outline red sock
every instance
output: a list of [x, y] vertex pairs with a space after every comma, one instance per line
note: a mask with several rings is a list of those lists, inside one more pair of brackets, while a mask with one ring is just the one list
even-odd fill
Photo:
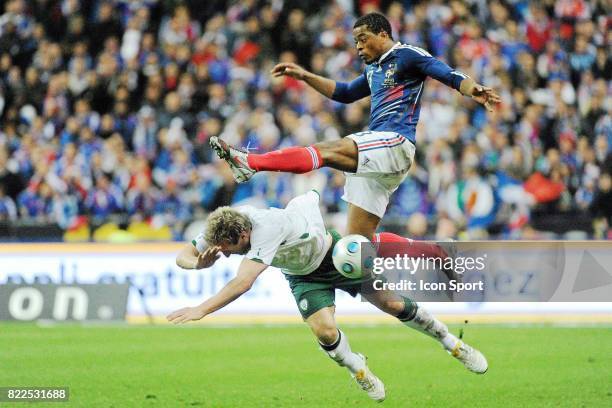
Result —
[[[446, 258], [447, 254], [441, 246], [427, 241], [418, 241], [402, 237], [393, 233], [383, 232], [374, 234], [373, 241], [379, 248], [379, 255], [386, 258], [405, 254], [412, 258], [422, 257], [426, 258], [430, 257], [435, 258]], [[387, 245], [378, 245], [382, 243]]]
[[251, 168], [257, 171], [278, 171], [294, 173], [306, 173], [321, 167], [322, 163], [322, 157], [318, 150], [313, 146], [307, 147], [291, 147], [262, 154], [248, 154], [248, 163]]

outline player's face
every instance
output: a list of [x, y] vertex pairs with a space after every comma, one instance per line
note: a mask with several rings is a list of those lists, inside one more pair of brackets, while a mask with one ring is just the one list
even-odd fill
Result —
[[389, 38], [386, 32], [383, 31], [377, 34], [370, 31], [367, 25], [362, 25], [354, 28], [353, 31], [354, 42], [360, 57], [367, 64], [374, 62], [385, 52], [385, 47], [386, 43]]
[[244, 255], [249, 251], [250, 247], [250, 234], [247, 232], [243, 232], [240, 236], [239, 241], [235, 244], [226, 242], [219, 245], [221, 248], [221, 252], [228, 258], [231, 254], [235, 254]]

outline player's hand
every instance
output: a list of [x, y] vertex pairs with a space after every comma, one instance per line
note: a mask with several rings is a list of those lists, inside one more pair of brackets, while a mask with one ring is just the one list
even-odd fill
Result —
[[472, 99], [484, 106], [488, 111], [493, 111], [493, 107], [501, 102], [501, 98], [492, 88], [486, 87], [482, 85], [476, 84], [472, 91]]
[[272, 77], [280, 77], [284, 75], [292, 77], [298, 79], [303, 80], [305, 77], [307, 71], [300, 66], [294, 63], [278, 63], [271, 71]]
[[214, 246], [208, 248], [203, 252], [198, 255], [194, 269], [199, 269], [208, 268], [212, 266], [220, 257], [219, 252], [221, 248], [218, 246]]
[[190, 321], [194, 321], [202, 319], [206, 314], [200, 307], [196, 306], [197, 307], [188, 307], [177, 310], [173, 312], [166, 316], [167, 320], [175, 324], [180, 324], [185, 323]]

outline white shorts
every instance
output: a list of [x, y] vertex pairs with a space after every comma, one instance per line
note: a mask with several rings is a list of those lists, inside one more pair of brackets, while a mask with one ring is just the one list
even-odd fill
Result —
[[404, 180], [414, 160], [415, 150], [415, 145], [403, 136], [395, 132], [365, 131], [346, 136], [356, 142], [358, 149], [358, 165], [356, 173], [346, 173], [346, 180], [344, 193], [342, 199], [364, 210], [381, 218], [384, 216], [391, 194], [396, 191], [399, 186]]

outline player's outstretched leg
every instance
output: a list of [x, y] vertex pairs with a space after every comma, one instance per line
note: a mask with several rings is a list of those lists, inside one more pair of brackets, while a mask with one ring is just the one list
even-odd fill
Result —
[[481, 352], [465, 343], [449, 332], [447, 326], [417, 304], [415, 313], [413, 318], [408, 320], [402, 320], [398, 315], [398, 319], [407, 326], [413, 328], [426, 334], [441, 342], [446, 350], [469, 370], [478, 374], [484, 374], [488, 368], [488, 362]]
[[[454, 241], [450, 240], [442, 243], [414, 240], [391, 233], [385, 232], [373, 234], [372, 242], [378, 247], [378, 255], [384, 258], [389, 257], [393, 258], [397, 255], [401, 256], [405, 255], [416, 258], [442, 258], [443, 261], [447, 258], [456, 258], [456, 245]], [[443, 267], [441, 270], [449, 280], [461, 281], [462, 276], [456, 272], [453, 268], [447, 267]], [[449, 296], [453, 299], [453, 293], [450, 291]], [[443, 262], [443, 266], [447, 263]]]
[[331, 359], [332, 359], [339, 365], [348, 369], [352, 376], [361, 388], [367, 392], [368, 396], [374, 400], [379, 402], [385, 400], [385, 390], [383, 382], [371, 372], [367, 365], [366, 358], [364, 355], [352, 351], [347, 337], [345, 333], [339, 330], [336, 326], [333, 313], [334, 306], [321, 309], [310, 316], [305, 320], [317, 338], [321, 347]]
[[448, 352], [465, 366], [469, 370], [478, 374], [484, 374], [488, 368], [488, 362], [482, 353], [476, 349], [468, 345], [449, 332], [447, 326], [414, 302], [395, 293], [390, 291], [374, 291], [362, 294], [368, 301], [383, 311], [396, 317], [405, 325], [421, 332], [439, 341]]
[[306, 173], [324, 166], [350, 172], [355, 172], [357, 168], [357, 148], [354, 142], [347, 138], [332, 142], [325, 142], [306, 147], [291, 147], [262, 154], [256, 154], [247, 152], [229, 145], [218, 137], [211, 137], [209, 143], [218, 156], [227, 162], [232, 170], [235, 181], [239, 183], [249, 180], [258, 171], [276, 171], [293, 173], [297, 174]]

